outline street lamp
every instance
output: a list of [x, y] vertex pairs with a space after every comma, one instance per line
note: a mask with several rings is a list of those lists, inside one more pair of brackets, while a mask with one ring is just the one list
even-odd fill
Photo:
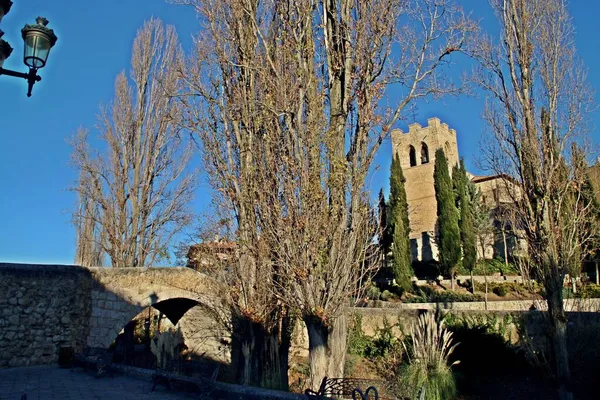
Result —
[[[46, 18], [38, 17], [35, 24], [27, 24], [21, 31], [24, 42], [24, 56], [23, 60], [25, 65], [29, 67], [29, 73], [23, 73], [2, 68], [4, 60], [10, 56], [12, 49], [8, 43], [0, 39], [0, 75], [6, 75], [26, 79], [28, 82], [28, 91], [27, 96], [30, 98], [33, 85], [41, 80], [41, 76], [37, 75], [37, 70], [44, 67], [46, 65], [50, 50], [56, 44], [57, 38], [52, 29], [47, 27], [49, 21]], [[9, 0], [0, 0], [0, 8], [5, 15], [12, 2]], [[7, 3], [8, 7], [4, 8]]]

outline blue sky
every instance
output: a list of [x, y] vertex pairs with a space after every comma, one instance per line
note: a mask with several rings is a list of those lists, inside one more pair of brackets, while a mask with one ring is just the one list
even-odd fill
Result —
[[[26, 98], [26, 81], [0, 75], [0, 262], [72, 263], [75, 251], [75, 237], [70, 215], [75, 203], [75, 194], [67, 190], [76, 179], [76, 172], [70, 165], [70, 148], [66, 140], [80, 127], [93, 128], [99, 105], [110, 101], [115, 77], [121, 71], [128, 68], [132, 41], [138, 28], [150, 17], [160, 17], [165, 23], [175, 25], [184, 48], [190, 48], [192, 35], [199, 27], [192, 8], [169, 4], [163, 0], [108, 0], [100, 1], [78, 0], [13, 0], [15, 4], [0, 25], [5, 38], [16, 49], [3, 67], [24, 71], [20, 30], [25, 23], [33, 23], [38, 14], [47, 17], [60, 40], [50, 54], [48, 66], [40, 71], [43, 81], [35, 85], [32, 98]], [[424, 125], [429, 117], [437, 116], [457, 131], [460, 154], [464, 157], [469, 170], [478, 173], [475, 161], [479, 146], [479, 138], [485, 129], [481, 120], [482, 98], [458, 98], [420, 105], [416, 121]], [[589, 83], [595, 88], [600, 88], [600, 42], [598, 35], [597, 18], [600, 2], [571, 0], [570, 10], [577, 30], [577, 44], [580, 55], [589, 69]], [[391, 153], [390, 142], [385, 142], [376, 160], [380, 167], [372, 176], [371, 185], [376, 194], [380, 187], [388, 187], [388, 172]], [[462, 5], [487, 29], [494, 29], [493, 17], [486, 0], [462, 0]], [[196, 213], [202, 213], [210, 203], [207, 187], [200, 187], [194, 206]], [[600, 118], [595, 117], [594, 124], [600, 127]], [[594, 141], [598, 143], [598, 134], [593, 134]]]

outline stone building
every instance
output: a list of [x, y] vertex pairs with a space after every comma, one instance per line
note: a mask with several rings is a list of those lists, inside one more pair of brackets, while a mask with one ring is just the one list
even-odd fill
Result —
[[[438, 259], [438, 252], [436, 244], [437, 204], [435, 196], [434, 178], [435, 152], [441, 147], [445, 152], [450, 170], [459, 162], [459, 156], [456, 131], [436, 118], [430, 118], [426, 127], [416, 123], [411, 124], [407, 133], [400, 130], [394, 130], [391, 135], [393, 152], [397, 155], [401, 162], [405, 178], [405, 187], [409, 209], [410, 233], [413, 261], [428, 261]], [[477, 176], [468, 174], [481, 192], [483, 201], [492, 209], [496, 209], [504, 204], [508, 204], [512, 202], [511, 190], [514, 194], [516, 187], [508, 177], [499, 175], [489, 176]], [[498, 256], [502, 257], [507, 253], [505, 249], [507, 245], [505, 238], [500, 242], [495, 236], [485, 247], [485, 253], [477, 246], [481, 257], [492, 258]]]
[[221, 270], [226, 268], [229, 261], [233, 256], [237, 247], [236, 243], [225, 240], [220, 240], [219, 238], [215, 238], [215, 240], [192, 245], [189, 249], [187, 255], [187, 267], [188, 267], [201, 272], [207, 272], [211, 270], [217, 269]]

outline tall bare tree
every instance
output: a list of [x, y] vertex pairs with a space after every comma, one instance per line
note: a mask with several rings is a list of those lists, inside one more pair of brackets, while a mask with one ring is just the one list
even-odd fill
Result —
[[[97, 267], [102, 265], [102, 256], [101, 233], [98, 228], [98, 218], [99, 214], [98, 205], [87, 197], [85, 193], [79, 193], [77, 209], [73, 215], [73, 220], [76, 230], [76, 247], [75, 264], [90, 267]], [[84, 187], [90, 184], [89, 176], [85, 174], [81, 174], [78, 186]]]
[[80, 130], [73, 142], [73, 160], [80, 173], [80, 180], [75, 188], [82, 203], [74, 218], [85, 228], [78, 230], [78, 241], [83, 244], [90, 242], [89, 230], [99, 230], [102, 240], [95, 242], [108, 257], [114, 267], [138, 267], [151, 265], [165, 255], [171, 236], [192, 220], [187, 206], [194, 192], [194, 174], [185, 172], [192, 148], [182, 139], [180, 103], [171, 96], [181, 88], [177, 66], [183, 59], [174, 28], [164, 27], [159, 20], [150, 20], [139, 30], [133, 44], [130, 79], [122, 72], [116, 79], [114, 100], [110, 106], [102, 108], [97, 125], [101, 142], [106, 147], [101, 150], [93, 149], [86, 130]]
[[562, 291], [565, 274], [581, 267], [582, 256], [581, 247], [590, 237], [587, 221], [591, 216], [591, 205], [581, 193], [585, 175], [581, 151], [571, 151], [572, 146], [586, 131], [587, 114], [591, 109], [591, 95], [584, 70], [577, 58], [574, 43], [574, 31], [564, 0], [490, 0], [501, 26], [500, 39], [485, 38], [479, 41], [475, 53], [481, 67], [475, 77], [476, 81], [489, 95], [484, 116], [494, 137], [486, 154], [489, 165], [500, 173], [507, 173], [518, 181], [520, 189], [515, 195], [519, 220], [522, 224], [536, 276], [544, 284], [552, 330], [552, 340], [561, 399], [572, 399], [567, 348], [567, 320], [563, 305]]
[[[308, 327], [311, 385], [316, 388], [324, 376], [342, 376], [345, 352], [345, 308], [368, 271], [374, 232], [370, 219], [372, 214], [364, 182], [378, 147], [411, 102], [426, 95], [441, 95], [457, 90], [440, 76], [440, 67], [446, 64], [449, 55], [459, 50], [474, 24], [447, 0], [370, 0], [306, 0], [290, 1], [236, 0], [190, 0], [181, 2], [194, 5], [204, 26], [198, 38], [195, 57], [188, 69], [191, 96], [184, 97], [190, 122], [201, 138], [212, 183], [224, 202], [230, 205], [236, 221], [239, 259], [235, 267], [238, 282], [234, 285], [239, 313], [260, 324], [269, 333], [275, 331], [280, 317], [287, 309], [298, 314]], [[379, 105], [389, 85], [397, 87], [397, 105], [386, 111]]]

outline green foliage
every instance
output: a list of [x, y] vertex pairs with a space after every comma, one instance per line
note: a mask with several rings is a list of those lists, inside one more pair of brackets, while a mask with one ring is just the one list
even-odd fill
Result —
[[[499, 258], [493, 259], [481, 259], [477, 260], [476, 266], [473, 270], [473, 275], [488, 275], [488, 276], [499, 273], [502, 275], [519, 275], [519, 271], [517, 267], [513, 264], [509, 262], [507, 266], [504, 260]], [[459, 267], [459, 274], [462, 274], [466, 275], [470, 273], [466, 268]]]
[[588, 284], [584, 286], [583, 287], [581, 291], [581, 297], [586, 298], [600, 298], [600, 285], [592, 284]]
[[463, 257], [461, 266], [471, 272], [475, 267], [477, 259], [476, 241], [476, 237], [474, 229], [474, 222], [472, 202], [475, 196], [476, 192], [474, 185], [470, 180], [467, 175], [463, 159], [460, 163], [454, 167], [452, 177], [456, 198], [456, 202], [460, 213], [459, 220], [460, 235]]
[[396, 155], [392, 161], [390, 175], [390, 185], [389, 214], [387, 212], [389, 232], [385, 237], [392, 237], [391, 252], [392, 250], [391, 268], [397, 284], [404, 290], [410, 289], [411, 285], [411, 279], [414, 274], [412, 267], [412, 257], [409, 238], [410, 230], [408, 214], [408, 206], [404, 184], [405, 180], [400, 161]]
[[362, 317], [359, 313], [354, 313], [351, 317], [348, 331], [347, 344], [347, 350], [349, 354], [364, 356], [366, 349], [370, 344], [371, 339], [365, 335], [362, 329]]
[[365, 290], [365, 296], [369, 299], [373, 300], [377, 300], [379, 299], [381, 295], [381, 291], [380, 290], [374, 282], [370, 281], [367, 285], [366, 289]]
[[518, 315], [508, 314], [501, 316], [491, 313], [483, 314], [458, 314], [448, 313], [443, 317], [449, 330], [456, 331], [460, 329], [480, 330], [489, 335], [498, 335], [508, 342], [511, 326], [515, 326], [518, 330], [523, 322]]
[[[402, 381], [406, 382], [407, 386], [420, 388], [412, 391], [412, 398], [428, 400], [449, 400], [454, 398], [457, 393], [455, 379], [451, 370], [449, 367], [444, 367], [438, 370], [434, 369], [429, 370], [419, 363], [412, 363], [407, 366], [402, 373], [403, 377]], [[420, 390], [424, 390], [424, 397], [420, 396]]]
[[392, 352], [396, 352], [401, 344], [399, 340], [394, 333], [394, 329], [395, 325], [391, 324], [384, 316], [383, 322], [383, 326], [376, 328], [375, 335], [371, 337], [364, 334], [362, 327], [362, 316], [356, 312], [352, 317], [347, 342], [348, 353], [366, 358], [372, 360], [379, 358], [386, 357]]
[[390, 324], [388, 320], [384, 316], [383, 321], [383, 326], [377, 328], [374, 336], [370, 339], [370, 343], [366, 346], [364, 354], [365, 357], [372, 359], [380, 357], [387, 357], [391, 352], [395, 350], [399, 342], [393, 331], [394, 325]]
[[381, 294], [380, 298], [382, 299], [380, 300], [386, 301], [397, 300], [398, 298], [398, 296], [388, 290], [384, 290]]
[[[513, 282], [488, 282], [488, 291], [492, 292], [502, 297], [506, 296], [509, 293], [515, 293], [524, 296], [530, 295], [533, 293], [537, 293], [539, 289], [536, 283], [531, 283], [528, 288], [525, 284]], [[485, 291], [485, 284], [480, 282], [475, 282], [475, 290], [481, 292]]]
[[491, 210], [482, 200], [481, 192], [472, 184], [470, 187], [470, 194], [472, 207], [473, 225], [473, 232], [476, 238], [476, 242], [480, 248], [484, 247], [490, 244], [489, 242], [490, 238], [494, 231], [493, 221], [491, 217]]
[[445, 328], [444, 320], [438, 320], [433, 313], [425, 313], [419, 317], [416, 324], [411, 328], [410, 337], [409, 365], [401, 370], [401, 383], [411, 389], [411, 398], [416, 398], [424, 390], [424, 399], [431, 400], [445, 400], [454, 398], [457, 392], [456, 385], [451, 366], [459, 362], [449, 365], [449, 359], [457, 345], [452, 338], [452, 333]]
[[497, 286], [492, 289], [492, 292], [498, 296], [503, 297], [507, 295], [508, 293], [508, 289], [503, 285], [499, 285], [501, 286]]
[[405, 300], [406, 303], [441, 303], [464, 302], [484, 301], [480, 295], [475, 295], [468, 293], [464, 293], [452, 291], [448, 291], [438, 292], [428, 286], [421, 286], [415, 292], [416, 297], [412, 297]]
[[459, 214], [456, 205], [452, 182], [449, 171], [447, 160], [443, 150], [441, 148], [436, 151], [436, 156], [434, 171], [434, 184], [437, 203], [438, 246], [441, 269], [444, 273], [454, 276], [456, 274], [458, 265], [461, 258], [461, 242], [459, 226]]

